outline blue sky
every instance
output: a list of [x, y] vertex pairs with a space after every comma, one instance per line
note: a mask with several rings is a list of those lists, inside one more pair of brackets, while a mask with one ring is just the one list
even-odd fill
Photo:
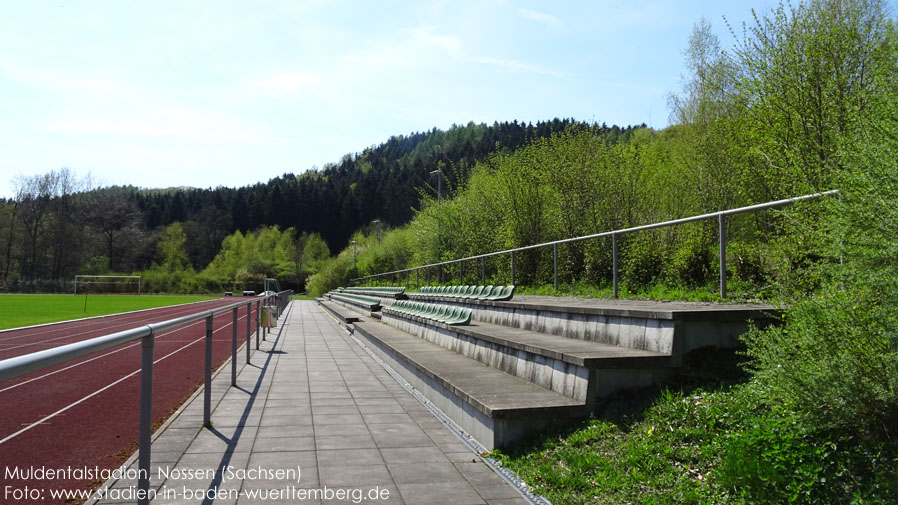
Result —
[[381, 143], [390, 136], [472, 122], [533, 121], [561, 117], [623, 125], [645, 123], [660, 129], [668, 124], [667, 94], [680, 88], [684, 49], [693, 24], [703, 16], [711, 21], [725, 49], [735, 42], [721, 18], [725, 16], [738, 31], [754, 7], [763, 12], [773, 4], [768, 1], [576, 1], [452, 0], [180, 2], [180, 1], [3, 2], [0, 14], [0, 198], [13, 196], [12, 178], [67, 167], [102, 184], [131, 184], [143, 187], [196, 186], [242, 186], [338, 161], [342, 155]]

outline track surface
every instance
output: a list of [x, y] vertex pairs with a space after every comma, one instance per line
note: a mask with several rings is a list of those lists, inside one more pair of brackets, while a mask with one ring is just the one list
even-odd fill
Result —
[[[137, 447], [141, 342], [137, 340], [49, 368], [0, 383], [0, 504], [27, 503], [63, 503], [49, 499], [49, 489], [74, 489], [87, 487], [92, 483], [84, 480], [25, 480], [8, 478], [8, 471], [16, 467], [23, 471], [41, 468], [117, 468]], [[226, 305], [237, 302], [239, 298], [223, 299], [25, 329], [0, 332], [0, 359], [5, 359]], [[154, 350], [153, 422], [158, 424], [189, 396], [203, 379], [205, 322], [201, 320], [156, 336]], [[232, 311], [215, 316], [213, 324], [213, 366], [218, 366], [231, 355]], [[43, 490], [44, 500], [15, 499], [10, 490], [27, 488]], [[238, 309], [238, 346], [246, 340], [246, 306]], [[256, 313], [253, 302], [251, 318], [254, 333]]]

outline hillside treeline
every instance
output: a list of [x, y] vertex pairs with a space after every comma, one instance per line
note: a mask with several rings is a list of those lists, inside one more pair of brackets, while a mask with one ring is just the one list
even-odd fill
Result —
[[[178, 222], [185, 237], [186, 264], [197, 273], [206, 269], [218, 253], [226, 237], [236, 232], [247, 235], [268, 226], [293, 230], [293, 243], [301, 250], [302, 236], [319, 235], [334, 251], [344, 247], [353, 231], [378, 219], [382, 226], [405, 224], [422, 198], [419, 189], [438, 182], [428, 173], [438, 166], [456, 183], [464, 180], [474, 162], [496, 151], [510, 152], [536, 138], [546, 137], [576, 123], [572, 120], [553, 120], [534, 124], [513, 123], [473, 124], [390, 138], [387, 142], [344, 157], [339, 162], [297, 175], [286, 174], [263, 183], [237, 188], [146, 190], [132, 187], [100, 188], [66, 168], [15, 179], [16, 197], [0, 201], [0, 289], [19, 291], [60, 291], [77, 274], [133, 273], [148, 270], [163, 261], [158, 245], [166, 228]], [[626, 140], [635, 129], [599, 126], [611, 138]], [[299, 271], [282, 280], [292, 287], [302, 288], [308, 271]], [[166, 282], [174, 290], [176, 283]]]

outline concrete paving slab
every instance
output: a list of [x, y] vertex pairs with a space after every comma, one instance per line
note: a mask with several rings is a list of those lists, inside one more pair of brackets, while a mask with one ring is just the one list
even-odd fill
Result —
[[[361, 492], [369, 502], [373, 493], [379, 493], [376, 503], [395, 504], [435, 503], [482, 504], [521, 496], [398, 382], [343, 329], [312, 302], [294, 302], [259, 350], [252, 350], [252, 366], [240, 363], [239, 388], [229, 388], [230, 374], [217, 374], [213, 381], [213, 428], [202, 428], [202, 394], [195, 395], [156, 436], [153, 446], [153, 485], [161, 491], [154, 504], [201, 504], [210, 494], [216, 497], [204, 503], [249, 505], [286, 503], [319, 504], [357, 503]], [[134, 481], [121, 481], [115, 487], [136, 486]], [[163, 469], [167, 477], [157, 478], [158, 467]], [[126, 464], [136, 467], [136, 456]], [[88, 502], [109, 505], [114, 501]]]

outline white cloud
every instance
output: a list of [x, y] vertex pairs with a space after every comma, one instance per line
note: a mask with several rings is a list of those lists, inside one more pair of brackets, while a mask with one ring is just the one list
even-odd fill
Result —
[[421, 43], [441, 49], [454, 58], [462, 59], [462, 39], [455, 35], [450, 35], [437, 34], [432, 26], [422, 26], [412, 30], [412, 43]]
[[535, 11], [530, 9], [522, 8], [517, 12], [524, 18], [539, 22], [551, 27], [557, 28], [562, 26], [562, 21], [557, 17], [551, 14]]

